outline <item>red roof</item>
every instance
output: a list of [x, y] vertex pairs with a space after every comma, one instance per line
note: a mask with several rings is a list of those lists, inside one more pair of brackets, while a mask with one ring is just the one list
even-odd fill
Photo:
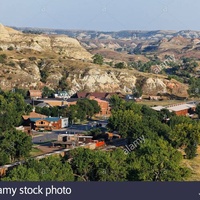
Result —
[[116, 95], [114, 94], [121, 96], [123, 95], [119, 92], [108, 93], [106, 92], [89, 92], [91, 93], [87, 92], [77, 92], [77, 98], [87, 98], [91, 96], [96, 97], [94, 98], [104, 99], [108, 97], [109, 96]]
[[29, 93], [30, 97], [42, 97], [42, 91], [38, 90], [29, 90]]

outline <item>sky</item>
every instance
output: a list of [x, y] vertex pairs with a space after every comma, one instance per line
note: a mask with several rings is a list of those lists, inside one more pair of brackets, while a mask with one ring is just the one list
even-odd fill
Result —
[[0, 22], [4, 25], [22, 27], [29, 27], [50, 28], [63, 29], [90, 30], [109, 31], [132, 30], [200, 30], [200, 25], [199, 21], [200, 17], [200, 11], [199, 13], [200, 4], [200, 0], [0, 0]]

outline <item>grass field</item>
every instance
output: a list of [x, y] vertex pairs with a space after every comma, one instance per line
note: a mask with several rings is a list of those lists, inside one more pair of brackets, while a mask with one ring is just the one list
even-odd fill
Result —
[[186, 101], [180, 100], [167, 100], [159, 101], [153, 100], [155, 101], [145, 100], [141, 101], [143, 102], [137, 102], [138, 104], [150, 106], [164, 106], [176, 104], [183, 103], [187, 102]]
[[186, 180], [189, 181], [200, 181], [200, 147], [198, 147], [197, 152], [198, 155], [193, 159], [190, 160], [186, 159], [183, 160], [183, 165], [190, 169], [192, 173], [191, 172], [191, 176]]
[[39, 149], [37, 147], [33, 147], [30, 153], [31, 156], [37, 156], [43, 154], [43, 152]]

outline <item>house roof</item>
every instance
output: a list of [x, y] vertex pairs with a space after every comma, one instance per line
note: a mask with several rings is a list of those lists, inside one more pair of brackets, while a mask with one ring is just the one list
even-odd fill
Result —
[[41, 121], [39, 120], [44, 120], [49, 122], [53, 122], [58, 121], [61, 119], [58, 117], [50, 117], [46, 118], [30, 118], [30, 121], [32, 122]]
[[166, 107], [160, 106], [155, 106], [157, 107], [152, 107], [153, 110], [160, 111], [163, 109], [166, 109]]
[[103, 99], [109, 96], [115, 95], [115, 94], [120, 96], [124, 96], [119, 92], [115, 92], [111, 93], [105, 92], [77, 92], [76, 97], [79, 98], [86, 98], [92, 96], [94, 96], [96, 98]]
[[38, 104], [37, 103], [37, 107], [42, 107], [40, 108], [46, 107], [50, 107], [52, 106], [47, 103], [43, 102]]
[[29, 119], [30, 118], [45, 118], [48, 116], [40, 114], [33, 111], [34, 112], [32, 112], [28, 115], [24, 115], [21, 117], [25, 120]]
[[66, 102], [74, 102], [78, 101], [78, 98], [70, 98], [66, 100], [68, 101]]
[[31, 97], [41, 97], [42, 95], [42, 91], [38, 90], [29, 90], [29, 93]]
[[195, 108], [196, 106], [195, 104], [185, 103], [186, 104], [174, 105], [165, 107], [161, 106], [159, 106], [153, 107], [151, 108], [157, 111], [161, 111], [163, 109], [167, 109], [172, 112], [174, 112], [172, 111], [176, 112], [184, 110], [187, 110], [191, 108]]
[[196, 106], [195, 105], [187, 104], [183, 104], [181, 105], [180, 105], [175, 106], [171, 107], [166, 108], [171, 111], [176, 111], [177, 112], [178, 111], [187, 110], [191, 108], [195, 108]]

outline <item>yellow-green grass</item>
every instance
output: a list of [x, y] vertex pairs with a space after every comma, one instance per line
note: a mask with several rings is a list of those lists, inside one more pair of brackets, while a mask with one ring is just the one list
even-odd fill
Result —
[[197, 155], [198, 154], [195, 158], [190, 160], [188, 159], [184, 159], [183, 161], [183, 165], [185, 166], [191, 170], [191, 173], [190, 177], [188, 177], [187, 181], [200, 181], [200, 146], [197, 151]]
[[39, 149], [37, 147], [33, 147], [30, 153], [30, 155], [34, 157], [35, 156], [37, 156], [43, 154], [43, 152]]

